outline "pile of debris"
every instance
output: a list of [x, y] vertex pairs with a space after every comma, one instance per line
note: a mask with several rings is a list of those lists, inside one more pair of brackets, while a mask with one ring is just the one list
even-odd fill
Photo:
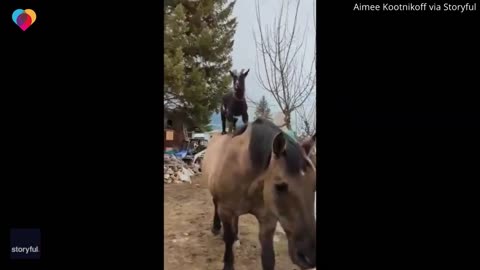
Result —
[[184, 182], [191, 183], [191, 177], [200, 174], [200, 165], [196, 164], [189, 165], [180, 159], [172, 155], [164, 155], [164, 183], [180, 183]]

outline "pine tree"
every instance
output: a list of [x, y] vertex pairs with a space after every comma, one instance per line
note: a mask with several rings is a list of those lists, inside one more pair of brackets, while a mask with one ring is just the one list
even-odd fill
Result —
[[222, 96], [228, 91], [231, 85], [231, 78], [228, 72], [232, 67], [232, 61], [231, 54], [233, 46], [233, 38], [237, 24], [236, 19], [232, 17], [233, 9], [235, 2], [229, 2], [225, 0], [203, 0], [199, 1], [171, 0], [165, 7], [165, 72], [165, 100], [177, 105], [175, 107], [184, 111], [200, 126], [206, 126], [209, 122], [211, 113], [219, 110]]
[[269, 107], [268, 103], [264, 95], [262, 97], [257, 105], [255, 113], [255, 119], [259, 118], [263, 118], [267, 119], [272, 120], [271, 111]]
[[[165, 19], [164, 44], [164, 75], [165, 93], [166, 91], [165, 99], [167, 100], [176, 98], [179, 99], [183, 94], [185, 75], [185, 63], [183, 50], [187, 43], [186, 35], [184, 34], [187, 30], [187, 24], [185, 20], [186, 16], [184, 9], [182, 5], [178, 5], [173, 9], [167, 8]], [[183, 100], [179, 100], [178, 103], [184, 102]]]

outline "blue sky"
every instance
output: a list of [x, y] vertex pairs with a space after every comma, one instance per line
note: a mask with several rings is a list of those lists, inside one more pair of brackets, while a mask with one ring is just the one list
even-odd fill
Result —
[[[234, 14], [237, 18], [238, 24], [234, 40], [235, 40], [233, 51], [233, 69], [251, 69], [246, 80], [246, 95], [251, 99], [257, 101], [265, 94], [271, 108], [272, 113], [279, 112], [280, 110], [275, 101], [268, 92], [262, 89], [255, 75], [256, 70], [256, 50], [253, 32], [258, 33], [258, 27], [256, 23], [255, 0], [237, 0], [234, 9]], [[299, 17], [298, 23], [299, 29], [307, 28], [306, 41], [307, 50], [306, 59], [313, 59], [315, 39], [315, 32], [313, 22], [314, 18], [313, 1], [309, 0], [300, 0]], [[275, 16], [279, 13], [281, 1], [289, 1], [287, 0], [260, 0], [260, 12], [263, 25], [272, 25]], [[249, 113], [253, 120], [254, 107], [250, 106]], [[291, 1], [290, 9], [295, 9], [295, 1]], [[294, 12], [290, 12], [288, 17], [291, 17], [290, 22], [293, 21]], [[313, 96], [308, 104], [313, 104], [315, 101]]]

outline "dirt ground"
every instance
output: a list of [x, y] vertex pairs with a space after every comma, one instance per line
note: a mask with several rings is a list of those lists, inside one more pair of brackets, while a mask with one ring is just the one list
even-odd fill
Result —
[[[213, 204], [205, 183], [200, 182], [202, 177], [193, 178], [193, 183], [165, 184], [164, 191], [164, 269], [169, 270], [221, 270], [223, 266], [224, 243], [220, 236], [214, 236], [210, 231], [213, 218]], [[240, 245], [234, 250], [235, 256], [235, 270], [250, 270], [261, 269], [260, 248], [258, 237], [258, 227], [256, 219], [250, 215], [240, 216], [239, 225], [239, 231]], [[287, 270], [297, 270], [300, 269], [291, 263], [288, 254], [286, 237], [278, 231], [275, 236], [276, 269]]]

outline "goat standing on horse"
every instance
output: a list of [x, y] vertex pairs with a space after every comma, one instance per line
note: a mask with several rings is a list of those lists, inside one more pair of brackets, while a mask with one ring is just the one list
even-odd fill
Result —
[[235, 71], [230, 71], [230, 75], [232, 76], [233, 80], [233, 87], [234, 91], [228, 93], [222, 97], [221, 115], [222, 127], [222, 134], [226, 134], [226, 123], [227, 119], [230, 125], [234, 126], [230, 129], [235, 131], [236, 123], [237, 119], [234, 117], [238, 116], [242, 116], [242, 120], [245, 126], [248, 122], [248, 114], [247, 112], [248, 108], [247, 103], [245, 97], [245, 79], [249, 72], [249, 68], [245, 73], [243, 68], [239, 74]]

